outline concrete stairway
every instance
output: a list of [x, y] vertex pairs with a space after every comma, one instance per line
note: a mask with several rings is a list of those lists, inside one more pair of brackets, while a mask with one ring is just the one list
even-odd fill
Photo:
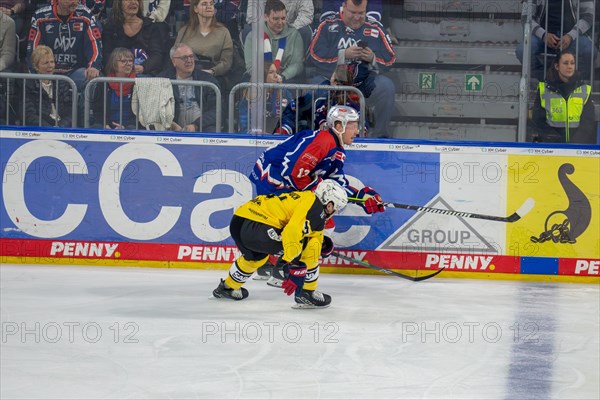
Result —
[[516, 141], [518, 110], [518, 84], [520, 77], [521, 66], [515, 55], [515, 46], [522, 37], [519, 0], [474, 1], [428, 0], [405, 0], [403, 9], [394, 13], [390, 29], [399, 42], [395, 47], [397, 57], [396, 65], [387, 73], [396, 83], [396, 113], [393, 126], [394, 137], [451, 140], [479, 140]]

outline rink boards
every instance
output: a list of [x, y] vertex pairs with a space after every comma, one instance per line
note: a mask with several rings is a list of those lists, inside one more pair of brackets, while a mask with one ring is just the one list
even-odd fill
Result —
[[[229, 233], [228, 224], [234, 209], [255, 194], [247, 177], [260, 153], [283, 138], [271, 136], [221, 135], [165, 136], [135, 132], [20, 130], [3, 129], [0, 138], [2, 169], [2, 197], [0, 251], [3, 262], [71, 263], [78, 265], [118, 265], [199, 268], [227, 268], [238, 254]], [[359, 206], [349, 205], [336, 219], [334, 239], [339, 252], [389, 269], [428, 271], [447, 268], [440, 276], [599, 282], [600, 270], [600, 147], [528, 147], [516, 144], [411, 142], [391, 140], [360, 140], [348, 148], [345, 171], [353, 186], [373, 186], [385, 201], [496, 216], [509, 216], [531, 197], [536, 206], [518, 222], [508, 223], [389, 208], [385, 213], [366, 215]], [[372, 272], [331, 256], [321, 262], [326, 272], [368, 273]]]

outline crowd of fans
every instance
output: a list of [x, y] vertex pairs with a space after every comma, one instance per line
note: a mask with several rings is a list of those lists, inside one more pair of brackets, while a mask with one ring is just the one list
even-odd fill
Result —
[[[0, 0], [2, 18], [14, 21], [2, 24], [8, 37], [20, 37], [19, 44], [6, 42], [13, 52], [2, 52], [2, 71], [38, 73], [32, 62], [32, 55], [37, 47], [46, 46], [56, 61], [51, 73], [69, 76], [76, 84], [80, 97], [77, 101], [81, 111], [84, 100], [81, 95], [89, 81], [100, 76], [119, 78], [163, 77], [174, 79], [190, 79], [216, 83], [227, 101], [227, 94], [235, 84], [248, 79], [251, 73], [253, 55], [251, 51], [250, 25], [257, 17], [258, 1], [263, 1], [264, 19], [264, 61], [271, 71], [265, 70], [266, 83], [319, 83], [331, 77], [338, 64], [362, 66], [371, 76], [360, 85], [372, 107], [380, 112], [375, 132], [386, 133], [395, 90], [392, 81], [380, 74], [396, 60], [391, 42], [381, 20], [382, 0], [317, 0], [318, 6], [329, 21], [327, 25], [316, 16], [313, 2], [304, 0], [172, 0], [50, 0], [46, 1]], [[130, 110], [133, 84], [110, 83], [101, 90], [94, 90], [92, 101], [95, 126], [118, 129], [131, 127], [136, 118]], [[172, 89], [175, 105], [172, 129], [180, 131], [208, 131], [215, 128], [214, 110], [207, 106], [214, 101], [192, 88], [185, 89], [181, 86]], [[278, 104], [273, 116], [281, 114], [290, 101], [290, 95], [272, 92], [271, 101]], [[30, 101], [44, 112], [53, 98], [39, 97]], [[188, 49], [192, 52], [193, 58], [174, 54]], [[62, 113], [61, 104], [54, 104], [55, 113]], [[247, 124], [240, 120], [240, 130], [247, 130]], [[177, 21], [184, 22], [177, 31]], [[198, 108], [202, 99], [203, 109]], [[283, 96], [284, 101], [275, 100]]]
[[[202, 81], [216, 84], [223, 95], [223, 110], [228, 99], [228, 93], [235, 84], [249, 79], [253, 63], [250, 23], [257, 20], [258, 2], [262, 2], [264, 34], [265, 83], [342, 84], [358, 88], [366, 98], [368, 131], [370, 137], [386, 137], [395, 108], [395, 85], [385, 72], [397, 61], [388, 25], [389, 8], [397, 6], [389, 0], [0, 0], [1, 42], [0, 71], [42, 73], [40, 58], [54, 57], [54, 64], [42, 71], [68, 76], [75, 82], [80, 96], [77, 100], [79, 110], [83, 109], [83, 93], [88, 82], [97, 77], [128, 78], [161, 77], [172, 79]], [[99, 84], [92, 97], [93, 126], [117, 129], [136, 127], [136, 111], [131, 107], [144, 103], [131, 100], [138, 82]], [[215, 129], [215, 99], [198, 87], [180, 85], [173, 88], [174, 114], [166, 127], [178, 131], [210, 131]], [[267, 132], [294, 133], [296, 125], [318, 127], [317, 117], [305, 110], [314, 110], [319, 95], [293, 99], [289, 92], [267, 92]], [[21, 99], [37, 115], [37, 123], [30, 116], [26, 120], [16, 112], [12, 120], [25, 123], [63, 126], [72, 119], [65, 108], [64, 85], [42, 81], [28, 83], [27, 99]], [[558, 31], [555, 36], [538, 25], [532, 34], [539, 42], [558, 49], [579, 41], [581, 55], [590, 66], [587, 42], [583, 31], [591, 25], [587, 14], [593, 9], [590, 1], [581, 1], [583, 12], [579, 19], [568, 20], [574, 26], [562, 42]], [[307, 117], [292, 124], [282, 120], [298, 107]], [[249, 130], [247, 117], [240, 114], [238, 124], [239, 131]], [[241, 94], [239, 109], [248, 111], [248, 92]], [[556, 14], [555, 5], [544, 11], [538, 5], [537, 22], [546, 12]], [[332, 96], [339, 103], [355, 104], [355, 100], [339, 99], [339, 94]], [[6, 106], [0, 103], [0, 117], [6, 120]], [[540, 45], [535, 45], [531, 52], [539, 52]], [[517, 55], [522, 58], [522, 46], [517, 49]], [[316, 108], [321, 109], [330, 105], [320, 103]], [[35, 57], [38, 48], [44, 50]], [[30, 95], [42, 92], [36, 98]]]

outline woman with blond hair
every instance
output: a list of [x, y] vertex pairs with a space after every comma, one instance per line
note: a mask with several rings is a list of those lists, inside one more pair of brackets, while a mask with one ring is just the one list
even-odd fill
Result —
[[[72, 120], [72, 100], [73, 96], [70, 85], [63, 81], [41, 79], [39, 80], [32, 79], [27, 81], [26, 85], [25, 104], [25, 124], [33, 126], [51, 126], [70, 127]], [[55, 73], [55, 66], [54, 55], [52, 49], [44, 45], [39, 45], [32, 51], [31, 60], [34, 71], [38, 74], [51, 75]]]
[[190, 13], [189, 19], [186, 25], [179, 30], [175, 43], [183, 43], [188, 45], [197, 57], [200, 68], [218, 79], [227, 87], [227, 81], [225, 77], [232, 67], [234, 47], [230, 33], [224, 25], [216, 20], [215, 13], [215, 4], [213, 0], [191, 0]]

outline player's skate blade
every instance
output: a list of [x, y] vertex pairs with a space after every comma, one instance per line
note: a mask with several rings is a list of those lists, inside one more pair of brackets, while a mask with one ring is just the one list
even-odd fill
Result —
[[267, 285], [274, 287], [281, 288], [282, 286], [283, 281], [286, 279], [284, 269], [278, 265], [277, 265], [272, 268], [272, 270], [271, 277], [267, 280]]
[[255, 272], [252, 279], [255, 280], [267, 280], [271, 277], [273, 268], [274, 268], [273, 264], [271, 262], [267, 261], [264, 265], [258, 268]]

